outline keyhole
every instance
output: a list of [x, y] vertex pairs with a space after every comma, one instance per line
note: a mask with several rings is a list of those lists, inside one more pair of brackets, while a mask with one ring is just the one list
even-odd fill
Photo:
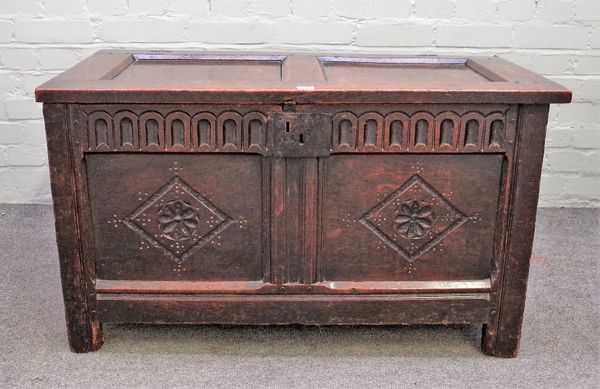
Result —
[[299, 135], [299, 141], [300, 145], [303, 145], [304, 143], [304, 137], [302, 133], [300, 134]]
[[285, 130], [288, 134], [290, 131], [290, 123], [286, 121], [285, 128]]

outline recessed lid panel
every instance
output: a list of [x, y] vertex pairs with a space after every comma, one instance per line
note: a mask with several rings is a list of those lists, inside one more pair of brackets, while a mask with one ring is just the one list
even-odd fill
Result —
[[287, 55], [265, 54], [101, 51], [38, 88], [36, 94], [37, 101], [65, 103], [169, 103], [278, 104], [291, 100], [301, 104], [344, 103], [524, 103], [528, 104], [570, 102], [571, 92], [553, 82], [497, 57], [467, 58], [426, 56], [421, 57], [365, 56], [320, 56], [301, 54]]
[[190, 54], [134, 54], [132, 62], [112, 78], [124, 82], [141, 82], [154, 79], [172, 80], [174, 82], [181, 82], [186, 80], [207, 81], [238, 81], [242, 80], [281, 81], [281, 65], [286, 56], [248, 55], [212, 55]]
[[349, 80], [361, 82], [386, 82], [396, 84], [411, 82], [434, 82], [443, 79], [447, 81], [470, 83], [495, 82], [505, 82], [503, 78], [493, 72], [484, 70], [477, 66], [467, 58], [407, 57], [403, 58], [393, 57], [378, 57], [374, 58], [364, 57], [323, 57], [317, 57], [324, 67], [327, 80], [331, 82], [341, 82]]

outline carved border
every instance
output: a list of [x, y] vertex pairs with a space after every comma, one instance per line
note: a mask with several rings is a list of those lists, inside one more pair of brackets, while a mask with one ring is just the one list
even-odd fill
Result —
[[[264, 113], [253, 110], [243, 114], [230, 110], [215, 112], [189, 112], [184, 109], [166, 112], [158, 108], [137, 114], [127, 108], [122, 108], [111, 114], [101, 109], [95, 110], [87, 114], [87, 152], [127, 151], [134, 152], [247, 152], [270, 155], [272, 133], [269, 133], [269, 117]], [[449, 109], [435, 114], [427, 110], [410, 113], [395, 111], [384, 114], [370, 111], [358, 115], [348, 110], [331, 114], [332, 132], [330, 148], [332, 153], [387, 153], [424, 152], [481, 153], [506, 151], [507, 125], [507, 112], [495, 111], [485, 114], [475, 110], [469, 110], [461, 115]], [[131, 120], [131, 142], [122, 142], [123, 119]], [[158, 142], [149, 140], [149, 122], [156, 126]], [[452, 122], [451, 134], [447, 134], [448, 128], [446, 121]], [[179, 126], [183, 122], [183, 129], [174, 128], [175, 122]], [[207, 110], [212, 107], [203, 107]]]
[[[460, 115], [452, 111], [444, 111], [436, 115], [429, 112], [420, 111], [410, 115], [403, 112], [391, 112], [384, 116], [377, 113], [368, 112], [358, 116], [351, 112], [343, 112], [335, 114], [332, 121], [332, 152], [337, 153], [358, 152], [362, 153], [385, 152], [448, 152], [471, 153], [503, 152], [507, 150], [505, 143], [507, 128], [506, 112], [493, 112], [487, 115], [476, 111], [470, 111]], [[377, 123], [375, 144], [365, 142], [366, 129], [365, 124], [371, 120]], [[478, 124], [476, 131], [477, 144], [467, 143], [467, 136], [472, 134], [467, 132], [467, 124], [474, 119]], [[442, 141], [443, 131], [443, 122], [449, 119], [452, 123], [451, 143]], [[400, 122], [402, 131], [401, 138], [394, 132], [399, 132], [398, 125], [392, 125], [396, 122]], [[495, 122], [501, 123], [493, 134], [492, 125]], [[421, 126], [420, 121], [426, 122], [426, 126]]]
[[[182, 111], [174, 111], [164, 115], [156, 111], [145, 111], [139, 115], [127, 109], [117, 111], [114, 115], [100, 110], [91, 112], [87, 116], [87, 151], [100, 152], [122, 151], [145, 152], [248, 152], [267, 154], [269, 137], [267, 130], [267, 118], [263, 113], [255, 111], [242, 115], [236, 112], [228, 111], [215, 115], [210, 112], [200, 112], [193, 115]], [[121, 133], [124, 119], [132, 120], [132, 142], [121, 143]], [[158, 143], [149, 140], [149, 124], [151, 120], [157, 122]], [[209, 125], [207, 140], [202, 138], [199, 127], [200, 123]], [[180, 121], [183, 125], [181, 129], [174, 127]], [[180, 135], [177, 131], [184, 131]]]

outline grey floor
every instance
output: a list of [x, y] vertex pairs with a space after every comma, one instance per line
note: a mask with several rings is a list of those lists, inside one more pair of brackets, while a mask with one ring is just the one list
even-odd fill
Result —
[[405, 387], [450, 388], [454, 387], [561, 388], [596, 388], [600, 386], [599, 286], [600, 232], [600, 210], [575, 210], [543, 209], [539, 214], [520, 357], [516, 359], [502, 359], [483, 356], [479, 351], [480, 328], [473, 326], [431, 326], [368, 328], [352, 327], [339, 328], [295, 327], [278, 328], [195, 326], [159, 326], [121, 325], [105, 326], [105, 344], [99, 352], [80, 355], [69, 353], [66, 341], [52, 215], [50, 206], [0, 205], [0, 387], [207, 387], [211, 388], [254, 387], [370, 387]]

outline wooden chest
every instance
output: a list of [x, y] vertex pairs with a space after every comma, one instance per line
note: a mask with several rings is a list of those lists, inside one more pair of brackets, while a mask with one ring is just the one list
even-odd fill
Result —
[[515, 357], [519, 346], [549, 103], [569, 103], [572, 94], [560, 86], [499, 58], [417, 57], [385, 57], [101, 51], [37, 89], [36, 96], [44, 108], [59, 254], [70, 345], [74, 352], [96, 351], [103, 343], [102, 322], [270, 324], [414, 324], [482, 323], [484, 332], [482, 349], [490, 355]]

